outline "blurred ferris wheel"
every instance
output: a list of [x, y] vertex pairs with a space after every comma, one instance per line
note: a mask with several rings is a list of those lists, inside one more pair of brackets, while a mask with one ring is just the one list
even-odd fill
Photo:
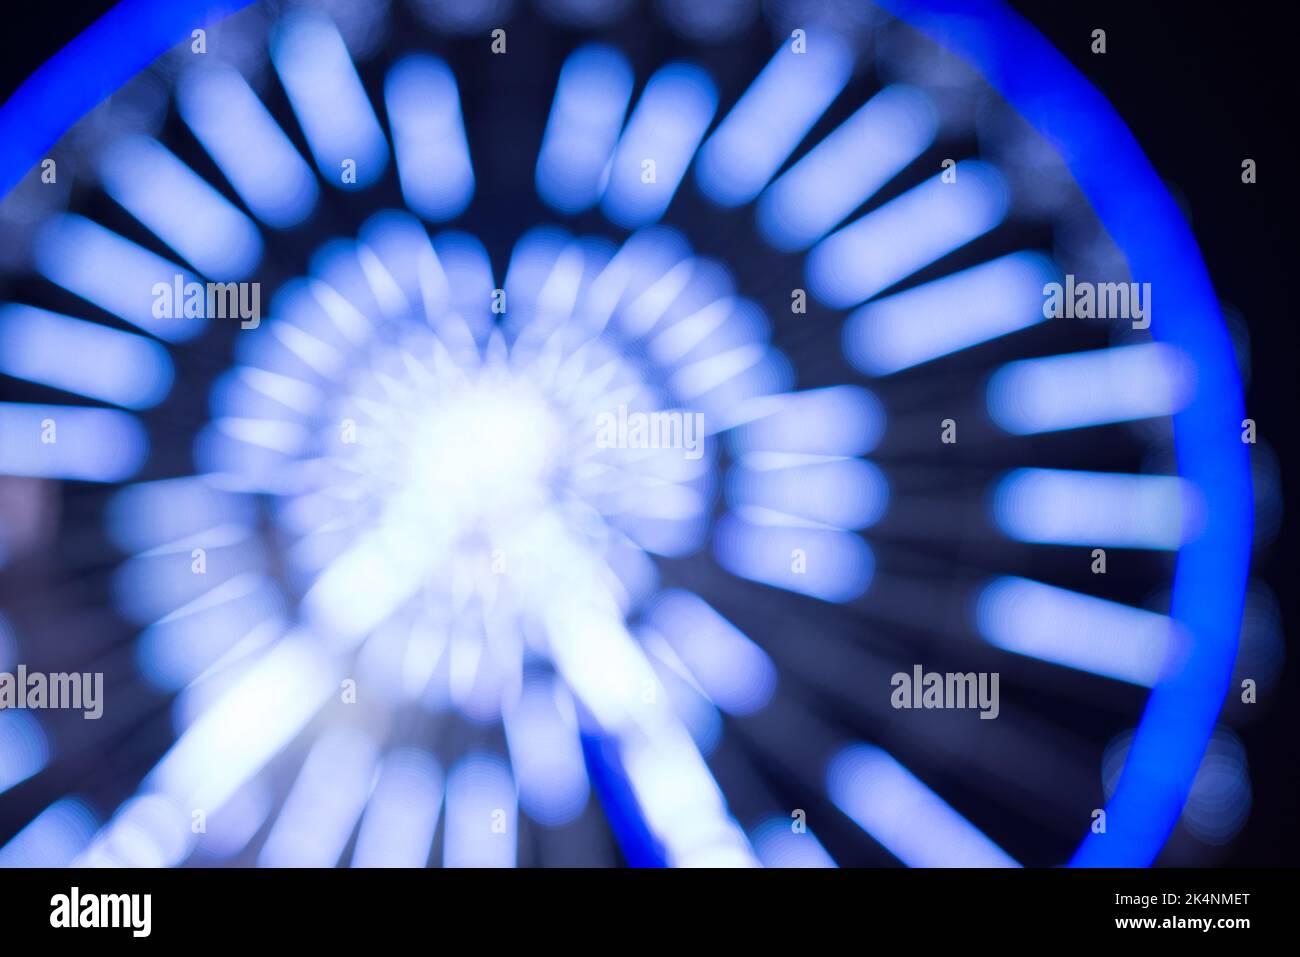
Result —
[[[1237, 688], [1276, 676], [1282, 647], [1272, 595], [1247, 578], [1252, 540], [1267, 539], [1280, 506], [1268, 447], [1243, 440], [1244, 327], [1220, 308], [1178, 208], [1110, 107], [1026, 23], [994, 3], [664, 2], [156, 3], [127, 0], [50, 63], [3, 108], [0, 403], [0, 667], [105, 673], [105, 718], [0, 711], [0, 864], [517, 865], [1147, 865], [1165, 848], [1192, 860], [1234, 837], [1251, 807]], [[996, 721], [962, 710], [897, 710], [890, 678], [914, 669], [1001, 676]], [[1145, 318], [1045, 317], [1047, 288], [1131, 288], [1148, 288]], [[184, 300], [231, 282], [246, 313], [214, 319]], [[674, 441], [636, 442], [627, 423], [670, 423]], [[599, 441], [598, 422], [619, 422], [618, 441]]]

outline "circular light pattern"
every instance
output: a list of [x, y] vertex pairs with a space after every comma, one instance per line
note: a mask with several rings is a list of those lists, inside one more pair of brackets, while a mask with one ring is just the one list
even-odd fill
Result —
[[[971, 131], [972, 103], [990, 93], [972, 71], [872, 7], [771, 3], [779, 47], [737, 99], [724, 97], [708, 68], [674, 61], [643, 76], [617, 47], [588, 42], [565, 57], [537, 153], [535, 191], [555, 219], [601, 213], [615, 228], [577, 236], [561, 225], [527, 223], [499, 275], [473, 220], [474, 197], [495, 185], [472, 156], [460, 82], [444, 59], [420, 52], [386, 64], [377, 98], [355, 64], [382, 51], [390, 10], [359, 17], [294, 7], [269, 26], [269, 56], [289, 108], [276, 105], [246, 63], [186, 65], [176, 84], [178, 115], [220, 175], [201, 173], [146, 124], [93, 150], [103, 189], [135, 222], [114, 230], [73, 212], [36, 217], [34, 267], [43, 278], [131, 331], [17, 303], [0, 306], [6, 374], [118, 408], [4, 403], [0, 426], [29, 432], [51, 415], [74, 440], [53, 450], [5, 449], [0, 472], [121, 484], [146, 468], [146, 424], [205, 326], [178, 306], [187, 288], [257, 276], [276, 252], [273, 230], [308, 225], [336, 189], [361, 195], [394, 176], [408, 211], [375, 211], [352, 238], [328, 240], [234, 332], [235, 363], [216, 380], [192, 470], [121, 486], [104, 510], [109, 538], [127, 555], [112, 579], [117, 613], [141, 627], [135, 658], [148, 682], [175, 697], [176, 740], [92, 838], [83, 804], [57, 800], [0, 851], [0, 860], [167, 865], [242, 857], [263, 865], [424, 864], [439, 846], [443, 865], [515, 865], [524, 828], [585, 827], [593, 793], [631, 863], [825, 865], [836, 862], [810, 828], [791, 827], [781, 796], [736, 770], [734, 733], [810, 800], [835, 810], [908, 865], [1018, 863], [975, 819], [980, 800], [939, 795], [941, 752], [986, 786], [1013, 781], [1027, 799], [1077, 778], [1077, 766], [1033, 747], [1053, 729], [1022, 713], [1020, 746], [996, 768], [948, 716], [903, 728], [866, 689], [931, 650], [788, 642], [789, 623], [744, 622], [737, 581], [762, 603], [762, 586], [889, 620], [913, 616], [1011, 670], [1041, 667], [1153, 691], [1135, 746], [1106, 752], [1103, 780], [1120, 829], [1107, 847], [1088, 838], [1075, 861], [1150, 860], [1188, 796], [1187, 829], [1209, 844], [1231, 839], [1250, 805], [1240, 745], [1217, 734], [1200, 763], [1220, 649], [1193, 640], [1231, 612], [1233, 579], [1189, 599], [1207, 543], [1242, 544], [1221, 500], [1237, 476], [1208, 469], [1198, 443], [1186, 476], [1091, 468], [1072, 454], [1062, 467], [969, 457], [977, 491], [935, 494], [955, 467], [912, 437], [953, 433], [955, 450], [1143, 420], [1186, 422], [1232, 383], [1208, 333], [1124, 334], [1046, 322], [1045, 284], [1129, 279], [1102, 226], [1143, 201], [1079, 161], [1070, 168], [1005, 105], [980, 111], [981, 158], [935, 156]], [[790, 309], [842, 313], [844, 370], [827, 375], [797, 342], [778, 350], [746, 256], [722, 263], [692, 249], [692, 231], [658, 225], [691, 188], [717, 211], [753, 206], [757, 233], [799, 269]], [[1063, 587], [1030, 556], [1092, 546], [1144, 555], [1143, 572], [1168, 577], [1162, 553], [1181, 555], [1170, 615], [1131, 606], [1103, 587]], [[1039, 127], [1006, 54], [1014, 40], [1071, 96], [1075, 84], [1014, 21], [991, 14], [951, 39]], [[23, 715], [0, 727], [1, 791], [41, 771], [51, 757], [41, 725]], [[445, 34], [479, 37], [509, 21], [515, 4], [412, 2], [417, 16]], [[659, 4], [675, 31], [716, 44], [745, 32], [758, 4], [727, 4], [706, 12]], [[862, 36], [878, 26], [887, 84], [849, 112], [836, 105], [855, 76]], [[588, 28], [617, 21], [622, 4], [543, 4], [552, 21]], [[971, 414], [952, 399], [967, 355], [991, 357]], [[926, 564], [933, 541], [968, 552], [965, 535], [999, 551], [993, 561]], [[958, 579], [964, 617], [915, 588], [937, 569]], [[1063, 223], [1051, 256], [1017, 234], [1016, 217]], [[83, 382], [68, 371], [108, 348], [121, 360]], [[813, 697], [847, 702], [854, 719], [826, 726]], [[1159, 780], [1141, 777], [1158, 747], [1179, 749]], [[1185, 731], [1169, 703], [1181, 688], [1195, 702]], [[902, 3], [901, 15], [931, 30], [929, 7]], [[955, 370], [952, 389], [933, 388], [932, 368]], [[1165, 441], [1159, 429], [1131, 433], [1137, 443]], [[177, 313], [159, 315], [160, 286]]]

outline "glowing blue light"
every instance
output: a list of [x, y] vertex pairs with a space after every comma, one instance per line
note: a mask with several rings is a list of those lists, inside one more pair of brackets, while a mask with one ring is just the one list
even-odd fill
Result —
[[228, 416], [213, 421], [216, 429], [235, 441], [283, 457], [295, 455], [304, 450], [308, 436], [302, 426], [295, 422]]
[[450, 771], [447, 782], [443, 867], [515, 867], [518, 841], [517, 802], [515, 786], [505, 762], [485, 752], [475, 752], [461, 759]]
[[571, 712], [566, 716], [557, 706], [557, 698], [568, 694], [548, 681], [532, 680], [526, 682], [518, 702], [504, 714], [512, 771], [518, 786], [520, 805], [532, 819], [546, 826], [560, 826], [576, 819], [586, 807], [589, 795], [589, 785], [576, 722]]
[[[729, 296], [718, 299], [681, 320], [655, 333], [646, 346], [648, 352], [661, 366], [670, 367], [693, 361], [715, 357], [723, 352], [765, 337], [767, 328], [757, 328], [765, 325], [760, 308], [753, 304], [736, 300]], [[748, 316], [753, 316], [761, 321], [745, 322]]]
[[[138, 638], [136, 649], [141, 674], [160, 688], [172, 690], [183, 688], [257, 627], [281, 614], [282, 604], [278, 591], [268, 580], [257, 574], [243, 574], [204, 589], [199, 595], [146, 628]], [[124, 566], [114, 585], [122, 611], [136, 621], [160, 607], [160, 599], [150, 599], [142, 587], [151, 572], [160, 573], [159, 565], [170, 565], [169, 574], [161, 586], [176, 592], [197, 590], [195, 586], [186, 584], [183, 576], [198, 577], [192, 573], [189, 544], [171, 554], [169, 562], [155, 562], [143, 567], [138, 562]]]
[[389, 71], [385, 83], [385, 94], [403, 197], [409, 207], [427, 219], [437, 221], [453, 218], [464, 210], [473, 194], [474, 176], [465, 135], [456, 80], [444, 61], [434, 57], [416, 54], [402, 59]]
[[[628, 632], [620, 616], [611, 609], [558, 601], [547, 612], [546, 629], [552, 646], [550, 651], [553, 662], [578, 701], [591, 713], [600, 728], [616, 734], [639, 721], [652, 720], [657, 709], [640, 695], [627, 694], [628, 690], [652, 687], [654, 673], [641, 647]], [[588, 598], [594, 598], [600, 587], [598, 582], [574, 582]], [[570, 550], [570, 554], [579, 557], [580, 553]]]
[[580, 48], [569, 57], [562, 68], [538, 158], [536, 170], [536, 185], [539, 196], [552, 207], [567, 213], [579, 212], [595, 205], [604, 187], [604, 177], [619, 134], [632, 92], [633, 73], [625, 57], [614, 48], [599, 44], [591, 44]]
[[653, 222], [661, 217], [668, 207], [716, 109], [717, 101], [716, 88], [706, 72], [695, 66], [679, 63], [663, 67], [650, 78], [617, 145], [609, 172], [608, 186], [602, 201], [602, 209], [609, 219], [627, 229]]
[[1035, 543], [1171, 550], [1196, 537], [1204, 522], [1204, 504], [1198, 490], [1180, 477], [1040, 469], [1021, 469], [1012, 472], [997, 485], [993, 505], [995, 521], [1013, 539]]
[[249, 419], [276, 419], [290, 421], [319, 407], [324, 401], [324, 394], [311, 385], [287, 376], [251, 367], [241, 367], [222, 374], [214, 384], [211, 401], [213, 408], [234, 418]]
[[42, 65], [0, 107], [0, 142], [6, 145], [0, 153], [0, 198], [4, 197], [76, 121], [183, 40], [188, 43], [196, 22], [213, 23], [249, 4], [250, 0], [134, 0], [117, 4]]
[[[1145, 277], [1172, 276], [1180, 281], [1164, 288], [1176, 290], [1178, 323], [1165, 327], [1156, 322], [1153, 333], [1178, 339], [1211, 375], [1202, 395], [1176, 422], [1181, 466], [1191, 472], [1213, 501], [1209, 533], [1180, 555], [1174, 610], [1196, 628], [1197, 665], [1177, 685], [1155, 689], [1128, 773], [1114, 801], [1111, 836], [1089, 839], [1079, 857], [1083, 862], [1149, 861], [1166, 836], [1187, 793], [1189, 766], [1193, 771], [1222, 695], [1213, 692], [1235, 644], [1234, 616], [1240, 609], [1238, 581], [1244, 577], [1243, 555], [1248, 552], [1250, 498], [1244, 451], [1210, 441], [1207, 436], [1232, 435], [1231, 422], [1241, 415], [1238, 383], [1221, 333], [1210, 289], [1189, 234], [1122, 125], [1060, 59], [1044, 52], [1042, 41], [1016, 20], [992, 8], [944, 23], [942, 36], [978, 62], [1035, 123], [1052, 114], [1077, 117], [1074, 128], [1060, 133], [1080, 183], [1115, 236], [1127, 237], [1134, 264]], [[925, 23], [925, 4], [906, 0], [885, 0]]]
[[992, 377], [988, 386], [988, 407], [992, 420], [1004, 429], [1015, 434], [1030, 434], [1175, 414], [1188, 402], [1194, 387], [1194, 369], [1176, 349], [1158, 342], [1018, 361], [1007, 364]]
[[398, 748], [386, 756], [373, 793], [361, 822], [351, 862], [352, 867], [423, 867], [427, 865], [443, 800], [443, 773], [436, 760], [426, 752], [413, 748]]
[[136, 473], [144, 462], [149, 446], [145, 431], [136, 418], [128, 413], [113, 410], [68, 406], [0, 403], [0, 474], [5, 474], [99, 482], [123, 481]]
[[242, 76], [230, 66], [218, 65], [207, 68], [186, 70], [179, 79], [176, 94], [179, 114], [252, 212], [269, 225], [280, 228], [296, 225], [309, 215], [320, 193], [310, 168]]
[[[340, 35], [328, 18], [295, 11], [280, 19], [271, 46], [271, 57], [324, 179], [334, 185], [360, 188], [373, 184], [383, 172], [388, 162], [388, 144]], [[355, 163], [355, 185], [343, 178], [351, 167]]]
[[843, 750], [829, 765], [826, 781], [827, 793], [834, 804], [904, 864], [911, 867], [1017, 867], [1017, 863], [913, 774], [884, 751], [868, 745], [856, 745]]
[[739, 715], [750, 714], [763, 708], [769, 701], [776, 685], [776, 669], [768, 656], [744, 634], [703, 600], [690, 592], [673, 590], [664, 593], [656, 599], [646, 618], [646, 625], [662, 635], [711, 701], [724, 711]]
[[[521, 237], [513, 249], [503, 287], [510, 305], [511, 331], [519, 333], [521, 338], [542, 338], [571, 317], [589, 264], [582, 248], [566, 231], [557, 227], [540, 226], [530, 230]], [[517, 339], [515, 348], [522, 348]]]
[[36, 719], [23, 710], [0, 710], [0, 794], [39, 772], [45, 767], [49, 759], [49, 746], [45, 735]]
[[350, 838], [370, 793], [377, 761], [375, 747], [369, 737], [355, 729], [343, 728], [329, 731], [314, 744], [275, 821], [258, 857], [259, 867], [331, 867], [337, 864]]
[[169, 793], [183, 807], [204, 807], [215, 813], [259, 770], [305, 727], [327, 697], [336, 694], [339, 686], [331, 661], [323, 660], [317, 639], [295, 634], [284, 639], [243, 673], [216, 703], [183, 732], [145, 780], [143, 787]]
[[108, 147], [100, 159], [100, 172], [105, 191], [202, 274], [217, 279], [241, 279], [256, 266], [262, 252], [262, 242], [256, 225], [205, 181], [154, 139], [138, 136], [123, 136]]
[[623, 756], [627, 777], [647, 826], [663, 846], [668, 865], [676, 867], [747, 867], [759, 865], [747, 838], [731, 815], [717, 782], [685, 729], [652, 720], [641, 736], [623, 738]]
[[722, 354], [708, 357], [680, 368], [673, 373], [669, 380], [669, 387], [681, 400], [695, 403], [702, 396], [737, 377], [760, 363], [768, 352], [766, 345], [761, 343], [751, 343], [736, 347]]
[[1148, 687], [1154, 685], [1180, 649], [1178, 626], [1166, 616], [1022, 578], [1002, 577], [989, 584], [980, 594], [976, 616], [979, 632], [990, 643], [1005, 650], [1076, 669]]
[[359, 243], [380, 264], [409, 308], [418, 311], [423, 307], [425, 318], [432, 322], [439, 318], [439, 306], [446, 293], [446, 278], [425, 228], [417, 218], [405, 211], [385, 210], [372, 215], [359, 230]]
[[846, 357], [861, 370], [876, 375], [886, 375], [945, 356], [1044, 321], [1042, 287], [1055, 274], [1048, 258], [1030, 253], [1014, 253], [865, 305], [851, 314], [844, 325], [843, 340]]
[[[233, 587], [230, 583], [237, 582], [239, 595], [254, 592], [266, 561], [258, 549], [246, 547], [251, 537], [248, 527], [227, 524], [157, 549], [127, 558], [114, 574], [113, 588], [117, 607], [127, 619], [138, 623], [155, 622], [171, 614], [188, 614], [197, 610], [195, 602], [209, 608], [222, 602], [222, 588]], [[210, 560], [214, 567], [209, 571], [204, 563], [201, 574], [195, 574], [196, 562]], [[186, 643], [178, 643], [193, 652], [198, 649]], [[203, 550], [194, 555], [200, 541]]]
[[73, 867], [108, 867], [157, 868], [178, 866], [191, 851], [196, 839], [191, 829], [191, 811], [180, 807], [163, 795], [144, 793], [128, 798], [94, 838], [90, 846], [73, 863]]
[[700, 753], [706, 757], [716, 750], [724, 731], [724, 724], [721, 712], [701, 689], [689, 669], [660, 633], [642, 626], [636, 633], [638, 639], [646, 650], [648, 659], [662, 688], [673, 713], [690, 735]]
[[696, 551], [708, 534], [708, 523], [705, 511], [707, 503], [698, 490], [678, 485], [670, 485], [658, 490], [651, 498], [628, 490], [623, 497], [627, 509], [617, 516], [617, 525], [641, 548], [650, 553], [666, 557], [680, 557]]
[[[335, 248], [312, 258], [313, 277], [307, 281], [287, 283], [276, 296], [274, 307], [284, 321], [273, 326], [282, 335], [284, 344], [318, 374], [329, 376], [336, 374], [347, 351], [367, 341], [374, 331], [374, 322], [391, 304], [378, 305], [374, 297], [357, 296], [360, 306], [339, 287], [354, 295], [359, 291], [350, 287], [368, 283], [359, 255], [365, 255], [368, 251], [350, 246], [346, 248]], [[281, 388], [277, 394], [286, 396]]]
[[780, 453], [753, 453], [738, 460], [727, 476], [727, 502], [737, 512], [747, 506], [796, 517], [842, 529], [862, 529], [876, 523], [884, 513], [888, 500], [888, 485], [882, 471], [873, 464], [857, 459], [829, 459]]
[[715, 556], [722, 566], [738, 576], [836, 603], [848, 602], [864, 593], [873, 576], [874, 560], [870, 547], [855, 534], [816, 526], [812, 523], [797, 524], [790, 518], [748, 513], [744, 517], [729, 513], [720, 519], [714, 537]]
[[[654, 333], [665, 316], [680, 299], [698, 282], [703, 288], [702, 300], [708, 301], [731, 295], [733, 290], [729, 282], [715, 273], [711, 275], [702, 270], [699, 259], [689, 256], [676, 257], [662, 269], [646, 268], [627, 289], [619, 290], [625, 294], [622, 308], [617, 315], [617, 322], [620, 328], [630, 336], [639, 337]], [[614, 269], [623, 264], [621, 257], [616, 257], [607, 274], [614, 275]], [[635, 265], [648, 266], [635, 262], [639, 257], [629, 250], [628, 256], [633, 259]]]
[[779, 178], [760, 198], [756, 209], [759, 229], [770, 244], [786, 252], [806, 248], [841, 222], [923, 152], [934, 139], [938, 123], [936, 110], [926, 94], [907, 86], [889, 86], [876, 95]]
[[961, 162], [948, 172], [957, 174], [955, 181], [945, 183], [938, 175], [827, 237], [809, 252], [805, 273], [812, 293], [828, 305], [839, 308], [855, 305], [879, 293], [997, 226], [1006, 214], [1010, 197], [1004, 178], [994, 167], [977, 161]]
[[285, 316], [333, 349], [343, 351], [357, 347], [368, 341], [381, 319], [407, 316], [412, 306], [393, 276], [368, 245], [335, 239], [324, 244], [310, 259], [310, 279], [289, 281], [277, 295], [276, 302]]
[[835, 868], [837, 865], [811, 831], [806, 829], [797, 833], [792, 830], [792, 818], [775, 817], [765, 821], [754, 830], [750, 837], [755, 849], [764, 866], [770, 868]]
[[763, 343], [751, 343], [679, 368], [669, 377], [668, 387], [680, 401], [690, 404], [704, 415], [707, 427], [712, 433], [725, 430], [743, 420], [746, 403], [756, 398], [783, 392], [792, 387], [794, 376], [790, 362], [780, 351]]
[[792, 454], [846, 456], [864, 455], [876, 447], [885, 429], [885, 412], [879, 401], [867, 390], [854, 386], [833, 386], [820, 389], [757, 398], [745, 406], [744, 413], [749, 420], [729, 432], [728, 440], [733, 456], [739, 457], [751, 452], [778, 452]]
[[384, 514], [377, 516], [375, 527], [359, 536], [357, 541], [330, 564], [303, 598], [304, 611], [316, 625], [346, 639], [358, 640], [391, 616], [412, 596], [417, 594], [427, 576], [433, 572], [442, 550], [452, 545], [455, 528], [450, 518], [443, 517], [426, 529], [426, 534], [417, 539], [401, 530], [420, 526], [412, 523], [418, 514], [415, 502], [393, 502]]
[[449, 231], [438, 234], [434, 243], [434, 249], [446, 280], [447, 303], [460, 317], [477, 339], [482, 340], [494, 325], [494, 317], [491, 312], [492, 292], [495, 286], [491, 261], [481, 242], [469, 233]]
[[763, 69], [701, 149], [695, 171], [703, 192], [722, 206], [738, 206], [750, 201], [759, 193], [847, 83], [854, 57], [843, 41], [830, 32], [812, 31], [805, 51], [795, 52], [792, 44], [786, 41]]
[[205, 326], [205, 319], [180, 315], [180, 304], [175, 304], [170, 317], [155, 316], [155, 285], [161, 283], [172, 289], [178, 275], [184, 283], [197, 282], [197, 278], [181, 267], [80, 216], [67, 214], [50, 220], [38, 233], [34, 253], [36, 268], [50, 280], [86, 300], [166, 341], [183, 342], [197, 335]]
[[133, 484], [115, 492], [107, 507], [106, 528], [110, 540], [124, 552], [145, 551], [185, 539], [228, 523], [250, 528], [256, 516], [255, 506], [247, 497], [223, 491], [201, 477], [186, 477], [175, 479]]
[[305, 449], [309, 436], [302, 426], [292, 422], [225, 417], [216, 419], [198, 433], [194, 446], [194, 458], [201, 472], [244, 474], [268, 488], [274, 487], [275, 477], [293, 455]]
[[207, 831], [199, 836], [197, 854], [206, 862], [228, 859], [241, 852], [266, 823], [272, 810], [273, 792], [266, 780], [258, 779], [242, 789], [216, 813], [207, 817]]
[[[274, 331], [278, 324], [265, 324], [247, 336], [238, 337], [235, 347], [235, 355], [242, 368], [255, 370], [252, 378], [275, 389], [274, 383], [285, 383], [292, 394], [311, 389], [310, 379], [313, 368], [287, 343], [287, 337]], [[225, 376], [218, 378], [215, 393], [223, 400], [219, 406], [214, 396], [211, 410], [216, 414], [224, 414], [229, 411], [236, 416], [246, 412], [239, 400], [241, 390]], [[277, 295], [273, 308], [278, 309], [280, 303]], [[232, 397], [236, 400], [227, 405], [227, 397]]]
[[66, 868], [86, 848], [98, 824], [93, 814], [82, 801], [74, 798], [63, 798], [47, 807], [0, 849], [0, 868]]
[[149, 408], [161, 401], [171, 388], [174, 367], [166, 350], [150, 339], [36, 308], [17, 304], [0, 304], [0, 372], [93, 399], [135, 409]]
[[[679, 232], [668, 227], [655, 226], [640, 230], [630, 236], [592, 281], [588, 296], [590, 316], [588, 322], [593, 330], [603, 329], [619, 309], [628, 305], [654, 285], [666, 281], [667, 275], [683, 269], [683, 260], [692, 258], [690, 246]], [[694, 266], [687, 264], [683, 271], [689, 273]]]

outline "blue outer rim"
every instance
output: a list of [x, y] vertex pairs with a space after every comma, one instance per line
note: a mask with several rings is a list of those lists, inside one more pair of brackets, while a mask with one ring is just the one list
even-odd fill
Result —
[[1199, 487], [1208, 509], [1205, 531], [1178, 552], [1170, 614], [1191, 634], [1191, 653], [1181, 673], [1153, 687], [1118, 786], [1107, 806], [1106, 834], [1088, 833], [1070, 863], [1074, 866], [1150, 866], [1177, 822], [1225, 698], [1235, 662], [1251, 550], [1253, 509], [1248, 447], [1240, 440], [1244, 406], [1234, 351], [1198, 248], [1183, 216], [1125, 124], [1100, 93], [1028, 23], [1000, 3], [989, 0], [878, 0], [883, 7], [970, 62], [1041, 135], [1056, 147], [1104, 226], [1127, 258], [1134, 280], [1152, 283], [1154, 305], [1150, 330], [1154, 338], [1182, 349], [1195, 363], [1199, 384], [1193, 401], [1173, 419], [1179, 474]]
[[[1154, 686], [1117, 788], [1107, 806], [1107, 834], [1088, 833], [1070, 863], [1081, 866], [1147, 866], [1153, 862], [1177, 822], [1227, 692], [1235, 659], [1250, 558], [1253, 511], [1248, 448], [1239, 440], [1245, 405], [1233, 351], [1201, 255], [1185, 220], [1123, 121], [1096, 90], [1025, 21], [995, 0], [877, 0], [885, 8], [968, 61], [1057, 149], [1139, 281], [1150, 282], [1157, 292], [1150, 331], [1156, 339], [1177, 346], [1193, 359], [1198, 372], [1197, 396], [1173, 419], [1179, 472], [1201, 489], [1208, 511], [1204, 533], [1179, 550], [1170, 613], [1192, 636], [1191, 654], [1181, 673]], [[77, 120], [196, 28], [246, 7], [252, 0], [123, 0], [42, 66], [0, 108], [0, 195], [2, 199]]]
[[250, 4], [253, 0], [122, 0], [41, 66], [13, 94], [0, 109], [0, 143], [5, 145], [0, 157], [0, 199], [7, 195], [74, 123], [179, 42], [189, 39], [194, 29], [204, 27]]

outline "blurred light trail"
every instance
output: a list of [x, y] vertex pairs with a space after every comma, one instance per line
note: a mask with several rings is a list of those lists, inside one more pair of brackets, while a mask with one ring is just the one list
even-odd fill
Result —
[[132, 414], [113, 410], [73, 406], [0, 403], [0, 436], [5, 437], [0, 449], [0, 473], [95, 482], [119, 482], [131, 477], [142, 467], [150, 445], [145, 430]]
[[0, 303], [0, 373], [45, 385], [88, 398], [136, 410], [153, 407], [169, 393], [174, 377], [173, 364], [165, 348], [150, 339], [33, 307]]
[[[295, 11], [280, 19], [271, 46], [271, 57], [310, 146], [323, 180], [337, 186], [362, 188], [375, 182], [388, 165], [388, 145], [343, 41], [333, 23], [319, 14]], [[350, 167], [355, 176], [355, 184], [344, 178]]]
[[930, 146], [938, 127], [937, 114], [927, 95], [914, 88], [898, 85], [884, 88], [765, 190], [757, 205], [757, 223], [764, 237], [777, 248], [788, 252], [804, 249], [833, 229]]
[[811, 292], [828, 305], [837, 308], [852, 306], [874, 296], [999, 225], [1009, 206], [1008, 188], [1002, 174], [986, 163], [966, 160], [949, 170], [957, 178], [947, 183], [938, 175], [820, 241], [808, 255], [806, 273]]
[[607, 166], [619, 136], [632, 91], [633, 75], [626, 58], [613, 47], [591, 43], [574, 52], [566, 61], [561, 71], [536, 166], [536, 185], [539, 196], [556, 210], [575, 214], [590, 207], [600, 199]]
[[618, 142], [610, 168], [608, 185], [602, 201], [602, 209], [608, 218], [627, 229], [654, 222], [665, 212], [716, 110], [717, 94], [713, 82], [701, 68], [678, 62], [662, 68], [650, 78]]
[[992, 506], [997, 524], [1008, 536], [1023, 541], [1050, 544], [1174, 550], [1195, 534], [1203, 521], [1201, 499], [1193, 486], [1177, 476], [1140, 475], [1044, 469], [1018, 469], [999, 481]]
[[701, 188], [712, 200], [723, 206], [738, 206], [753, 200], [768, 182], [847, 83], [852, 65], [852, 53], [838, 35], [813, 29], [806, 51], [796, 52], [790, 42], [784, 43], [699, 151], [696, 172]]
[[457, 84], [451, 71], [441, 59], [416, 54], [399, 61], [387, 74], [385, 93], [403, 196], [408, 206], [426, 219], [438, 221], [454, 218], [468, 205], [474, 191], [474, 176], [462, 121]]
[[826, 788], [834, 804], [908, 867], [1017, 867], [1017, 863], [896, 760], [878, 748], [860, 744], [841, 751], [828, 768]]
[[1187, 403], [1194, 387], [1194, 371], [1184, 357], [1171, 347], [1158, 342], [1018, 361], [1001, 367], [989, 381], [987, 401], [990, 415], [999, 426], [1014, 434], [1030, 434], [1172, 415]]
[[221, 65], [187, 70], [178, 80], [177, 105], [181, 116], [247, 206], [259, 219], [276, 228], [287, 228], [302, 222], [315, 206], [320, 191], [309, 167], [244, 78], [232, 67]]
[[1166, 616], [1022, 578], [1002, 577], [985, 587], [978, 598], [977, 628], [988, 642], [1008, 651], [1146, 687], [1154, 685], [1167, 667], [1176, 664], [1175, 656], [1180, 650], [1178, 625]]

